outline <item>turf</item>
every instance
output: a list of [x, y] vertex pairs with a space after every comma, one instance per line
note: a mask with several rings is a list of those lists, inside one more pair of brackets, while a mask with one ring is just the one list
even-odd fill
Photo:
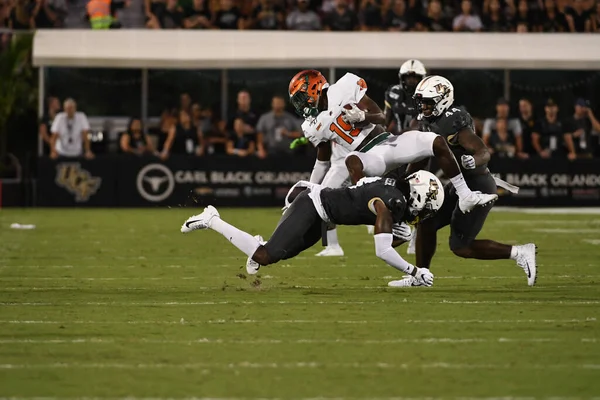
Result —
[[[536, 242], [540, 249], [538, 286], [527, 288], [525, 274], [511, 261], [479, 261], [458, 259], [447, 251], [447, 230], [442, 231], [433, 270], [437, 277], [433, 288], [387, 289], [386, 282], [401, 275], [375, 258], [372, 241], [364, 227], [342, 227], [339, 232], [347, 257], [322, 259], [314, 257], [319, 245], [296, 258], [262, 270], [258, 278], [245, 275], [245, 257], [214, 231], [180, 235], [179, 226], [194, 210], [187, 209], [107, 210], [1, 210], [0, 216], [0, 397], [28, 398], [32, 397], [239, 398], [282, 398], [571, 397], [588, 398], [600, 395], [600, 292], [599, 288], [600, 216], [493, 213], [481, 236], [511, 243]], [[244, 229], [268, 237], [279, 217], [278, 209], [239, 210], [220, 210], [224, 218]], [[36, 230], [9, 230], [12, 222], [37, 224]]]

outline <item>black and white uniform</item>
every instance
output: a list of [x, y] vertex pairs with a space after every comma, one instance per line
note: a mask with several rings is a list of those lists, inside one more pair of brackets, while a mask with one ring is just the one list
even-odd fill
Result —
[[[450, 238], [450, 248], [454, 250], [469, 246], [481, 230], [489, 212], [494, 204], [481, 207], [477, 207], [467, 214], [462, 213], [458, 206], [458, 196], [452, 184], [448, 183], [445, 187], [445, 200], [441, 208], [433, 218], [438, 230], [448, 225], [451, 229]], [[458, 143], [458, 133], [464, 128], [469, 128], [475, 132], [474, 123], [470, 114], [461, 108], [452, 107], [436, 118], [423, 119], [420, 123], [419, 129], [425, 131], [432, 131], [444, 137], [455, 157], [460, 162], [461, 156], [470, 153]], [[470, 170], [464, 169], [461, 164], [461, 169], [467, 184], [472, 191], [480, 191], [487, 194], [497, 194], [496, 182], [490, 173], [486, 164]]]
[[401, 84], [396, 84], [388, 88], [385, 94], [385, 107], [391, 110], [393, 117], [396, 122], [396, 134], [409, 129], [412, 120], [418, 115], [418, 111], [416, 103], [412, 96], [403, 89]]
[[[264, 246], [268, 253], [270, 260], [274, 263], [280, 260], [292, 258], [317, 243], [321, 238], [321, 227], [323, 222], [339, 225], [374, 225], [376, 221], [374, 202], [379, 199], [387, 205], [398, 199], [395, 215], [403, 215], [407, 217], [407, 209], [405, 197], [402, 191], [396, 187], [396, 181], [392, 179], [371, 179], [371, 182], [339, 189], [326, 188], [322, 186], [305, 182], [308, 189], [300, 193], [293, 201], [282, 217], [279, 223], [268, 242]], [[408, 219], [403, 216], [402, 220]], [[393, 221], [399, 223], [404, 221]]]

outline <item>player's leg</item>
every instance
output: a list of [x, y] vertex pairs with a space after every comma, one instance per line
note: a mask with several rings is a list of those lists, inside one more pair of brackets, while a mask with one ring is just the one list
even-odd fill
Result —
[[[468, 214], [464, 214], [456, 207], [452, 217], [451, 225], [450, 248], [455, 255], [464, 258], [471, 258], [485, 260], [512, 259], [524, 270], [528, 278], [528, 283], [531, 287], [535, 283], [537, 272], [535, 254], [535, 244], [516, 246], [509, 245], [490, 240], [476, 240], [477, 236], [481, 230], [493, 205], [487, 205], [476, 209]], [[496, 193], [496, 186], [493, 177], [489, 174], [469, 178], [470, 185], [485, 193]]]
[[435, 157], [440, 167], [444, 173], [450, 180], [456, 189], [459, 199], [459, 207], [464, 212], [468, 212], [477, 206], [480, 206], [494, 201], [498, 198], [496, 194], [481, 194], [473, 192], [466, 183], [461, 171], [458, 163], [448, 145], [443, 137], [432, 132], [408, 131], [401, 135], [390, 138], [386, 142], [389, 146], [384, 156], [387, 167], [417, 162], [429, 157]]
[[308, 195], [308, 190], [300, 194], [294, 201], [284, 215], [268, 242], [263, 246], [253, 255], [252, 259], [261, 265], [265, 265], [272, 264], [284, 259], [292, 258], [308, 248], [312, 247], [321, 238], [321, 225], [322, 221], [315, 208], [312, 200]]
[[[338, 156], [332, 160], [331, 168], [330, 168], [322, 182], [322, 186], [330, 188], [338, 188], [342, 187], [348, 183], [349, 179], [348, 171], [344, 163], [344, 157], [337, 150]], [[343, 256], [344, 254], [343, 250], [340, 245], [337, 233], [337, 229], [335, 225], [325, 226], [323, 234], [323, 245], [327, 247], [323, 250], [315, 255], [319, 256]], [[340, 146], [336, 146], [336, 148], [340, 148]]]

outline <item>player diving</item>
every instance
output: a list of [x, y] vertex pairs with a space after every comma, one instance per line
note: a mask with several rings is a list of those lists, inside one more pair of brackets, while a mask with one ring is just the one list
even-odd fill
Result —
[[248, 256], [246, 267], [248, 273], [256, 274], [260, 267], [295, 257], [321, 240], [322, 224], [351, 225], [375, 225], [375, 254], [392, 267], [415, 278], [424, 285], [429, 286], [433, 284], [434, 275], [427, 269], [417, 268], [402, 258], [393, 247], [409, 239], [411, 230], [405, 231], [400, 224], [427, 220], [441, 207], [444, 201], [443, 187], [436, 176], [426, 171], [418, 171], [400, 182], [390, 178], [364, 178], [355, 185], [344, 188], [332, 189], [315, 183], [300, 181], [289, 190], [285, 203], [290, 204], [283, 214], [276, 228], [268, 241], [264, 242], [260, 236], [253, 236], [224, 221], [215, 207], [208, 205], [201, 214], [188, 218], [181, 227], [181, 232], [186, 233], [203, 229], [211, 229], [221, 234], [242, 252]]

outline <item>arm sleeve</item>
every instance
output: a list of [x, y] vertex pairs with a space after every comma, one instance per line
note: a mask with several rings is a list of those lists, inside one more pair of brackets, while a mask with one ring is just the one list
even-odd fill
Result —
[[415, 267], [402, 258], [392, 246], [393, 238], [393, 234], [389, 233], [381, 233], [374, 235], [376, 256], [378, 257], [394, 268], [408, 274], [413, 274]]
[[324, 161], [316, 160], [315, 164], [312, 171], [310, 178], [310, 182], [319, 184], [322, 182], [330, 167], [330, 161]]

